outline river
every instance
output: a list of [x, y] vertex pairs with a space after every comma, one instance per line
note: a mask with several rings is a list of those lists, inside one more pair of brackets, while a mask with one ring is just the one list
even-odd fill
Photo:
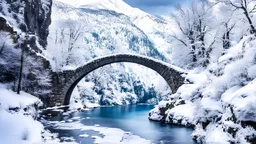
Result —
[[131, 105], [127, 106], [121, 106], [105, 107], [101, 107], [86, 111], [82, 112], [73, 112], [68, 115], [56, 116], [49, 118], [49, 123], [45, 126], [51, 131], [59, 134], [59, 138], [64, 142], [68, 142], [75, 141], [78, 143], [89, 144], [101, 141], [101, 143], [108, 143], [112, 144], [111, 139], [117, 139], [120, 134], [123, 140], [124, 135], [133, 135], [129, 137], [132, 138], [139, 139], [134, 141], [129, 141], [128, 143], [134, 144], [134, 142], [140, 144], [139, 138], [140, 139], [150, 140], [150, 143], [163, 144], [194, 144], [194, 142], [191, 138], [192, 129], [183, 127], [175, 126], [168, 124], [155, 122], [148, 120], [148, 112], [155, 106], [151, 105]]

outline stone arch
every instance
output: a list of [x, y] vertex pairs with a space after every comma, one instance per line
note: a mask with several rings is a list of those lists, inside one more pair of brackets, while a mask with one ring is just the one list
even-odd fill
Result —
[[112, 55], [98, 58], [88, 62], [83, 66], [76, 69], [77, 70], [69, 71], [64, 71], [60, 73], [55, 73], [53, 77], [53, 93], [52, 97], [53, 97], [49, 105], [49, 106], [64, 105], [68, 105], [70, 100], [71, 95], [75, 87], [81, 79], [91, 72], [99, 68], [109, 64], [123, 62], [127, 62], [139, 64], [149, 68], [155, 71], [165, 79], [165, 80], [171, 88], [172, 92], [175, 93], [179, 87], [183, 84], [185, 78], [181, 75], [185, 73], [185, 71], [177, 67], [161, 61], [156, 59], [151, 58], [144, 56], [139, 55], [123, 54], [116, 54]]

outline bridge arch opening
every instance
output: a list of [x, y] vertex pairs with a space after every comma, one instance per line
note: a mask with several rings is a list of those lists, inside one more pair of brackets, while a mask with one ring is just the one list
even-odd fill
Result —
[[110, 64], [115, 63], [125, 62], [138, 64], [146, 67], [153, 70], [159, 74], [167, 83], [170, 87], [173, 93], [177, 91], [177, 90], [183, 83], [184, 79], [181, 75], [185, 72], [181, 70], [166, 63], [162, 62], [158, 60], [143, 56], [138, 55], [120, 54], [116, 54], [114, 55], [107, 56], [105, 57], [97, 58], [91, 61], [87, 62], [84, 66], [80, 67], [73, 71], [65, 71], [61, 74], [64, 76], [65, 82], [64, 84], [59, 87], [60, 90], [58, 95], [59, 95], [62, 102], [59, 103], [66, 105], [69, 105], [70, 99], [73, 91], [76, 86], [80, 81], [82, 79], [87, 75], [93, 71], [99, 68]]
[[72, 93], [70, 100], [70, 104], [81, 105], [87, 105], [88, 103], [104, 105], [121, 105], [141, 103], [148, 103], [146, 102], [155, 103], [166, 98], [167, 94], [171, 94], [171, 89], [166, 81], [156, 72], [144, 66], [132, 63], [123, 62], [121, 63], [115, 63], [103, 66], [93, 71], [87, 75], [83, 78], [79, 82], [75, 87]]

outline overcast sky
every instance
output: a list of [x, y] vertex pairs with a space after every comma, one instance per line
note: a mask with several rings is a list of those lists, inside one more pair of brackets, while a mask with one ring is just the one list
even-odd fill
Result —
[[174, 6], [180, 3], [181, 4], [185, 3], [190, 0], [123, 0], [127, 3], [133, 7], [136, 7], [142, 10], [152, 14], [159, 15], [169, 15], [172, 10], [173, 6]]

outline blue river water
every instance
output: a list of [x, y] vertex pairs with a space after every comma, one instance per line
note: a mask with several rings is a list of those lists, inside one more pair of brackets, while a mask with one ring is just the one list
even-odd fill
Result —
[[[126, 106], [101, 107], [90, 110], [83, 112], [77, 112], [70, 114], [69, 118], [75, 117], [86, 118], [80, 121], [84, 125], [90, 126], [99, 125], [102, 127], [106, 127], [122, 129], [122, 130], [131, 132], [135, 135], [137, 135], [148, 140], [150, 140], [154, 143], [159, 144], [195, 144], [191, 137], [192, 129], [190, 128], [181, 127], [163, 123], [155, 122], [148, 120], [148, 112], [155, 107], [152, 105], [130, 105]], [[78, 136], [82, 133], [78, 130], [63, 130], [49, 127], [48, 129], [53, 132], [58, 133], [60, 138], [63, 137], [67, 137], [72, 136], [78, 143], [87, 144], [93, 143], [94, 141], [91, 137], [85, 138], [81, 138]], [[62, 121], [64, 116], [56, 116], [49, 119], [52, 121]], [[90, 135], [99, 135], [99, 132], [91, 131], [86, 132]]]

